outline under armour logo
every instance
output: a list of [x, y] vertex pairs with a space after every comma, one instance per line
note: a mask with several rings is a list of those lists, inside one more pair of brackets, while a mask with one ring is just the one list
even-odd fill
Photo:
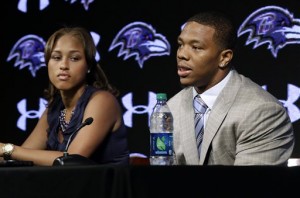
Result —
[[27, 102], [26, 99], [21, 100], [17, 105], [17, 108], [18, 110], [21, 115], [17, 121], [17, 127], [22, 130], [25, 131], [26, 131], [26, 121], [27, 119], [31, 119], [40, 118], [46, 107], [47, 102], [45, 99], [41, 98], [40, 98], [39, 103], [39, 110], [27, 110], [27, 105], [26, 107]]
[[[294, 85], [290, 84], [288, 84], [287, 87], [287, 100], [279, 100], [287, 110], [288, 114], [290, 118], [291, 122], [293, 122], [297, 121], [300, 117], [300, 111], [299, 109], [294, 103], [299, 99], [300, 95], [300, 88]], [[263, 89], [267, 90], [267, 86], [265, 85], [264, 84]]]
[[[18, 6], [18, 10], [20, 10], [22, 12], [26, 13], [27, 11], [27, 6], [28, 0], [19, 0]], [[46, 8], [49, 4], [49, 0], [40, 0], [39, 3], [39, 10], [42, 10]]]
[[149, 124], [149, 119], [151, 114], [153, 110], [153, 108], [156, 103], [156, 94], [152, 92], [149, 92], [148, 102], [148, 106], [144, 105], [139, 105], [133, 106], [132, 102], [133, 94], [131, 93], [126, 94], [122, 99], [123, 106], [128, 110], [124, 113], [123, 118], [126, 126], [131, 127], [132, 127], [133, 120], [132, 119], [133, 114], [141, 114], [148, 113], [148, 126]]
[[[90, 32], [91, 35], [93, 39], [95, 46], [97, 46], [99, 44], [101, 37], [98, 33], [94, 32]], [[99, 61], [100, 59], [100, 55], [98, 51], [96, 51], [96, 56], [95, 57], [96, 61]]]

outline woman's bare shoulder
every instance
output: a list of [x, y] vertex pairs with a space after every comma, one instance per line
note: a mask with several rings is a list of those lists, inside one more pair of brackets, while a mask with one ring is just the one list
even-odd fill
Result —
[[99, 90], [99, 91], [94, 92], [90, 99], [88, 106], [92, 107], [96, 107], [101, 106], [101, 108], [119, 108], [119, 103], [117, 99], [113, 94], [108, 91], [103, 90]]

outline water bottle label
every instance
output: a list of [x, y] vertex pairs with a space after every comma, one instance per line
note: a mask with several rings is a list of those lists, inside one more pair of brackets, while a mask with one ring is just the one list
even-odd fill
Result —
[[171, 133], [150, 133], [150, 155], [153, 156], [172, 156], [173, 154], [173, 134]]

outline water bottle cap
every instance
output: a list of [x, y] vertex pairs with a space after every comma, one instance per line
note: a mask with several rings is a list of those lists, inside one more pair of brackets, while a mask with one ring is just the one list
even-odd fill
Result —
[[166, 100], [167, 98], [167, 97], [166, 93], [157, 93], [156, 98], [160, 100]]

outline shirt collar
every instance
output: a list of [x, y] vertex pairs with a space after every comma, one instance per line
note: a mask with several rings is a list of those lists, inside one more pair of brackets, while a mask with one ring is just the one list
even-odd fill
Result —
[[[222, 90], [223, 89], [230, 78], [230, 77], [232, 74], [232, 70], [230, 70], [230, 71], [224, 79], [214, 86], [207, 90], [201, 94], [199, 94], [200, 96], [208, 107], [210, 109], [212, 109], [213, 104], [214, 104], [216, 99]], [[194, 87], [193, 89], [193, 98], [198, 94]]]

